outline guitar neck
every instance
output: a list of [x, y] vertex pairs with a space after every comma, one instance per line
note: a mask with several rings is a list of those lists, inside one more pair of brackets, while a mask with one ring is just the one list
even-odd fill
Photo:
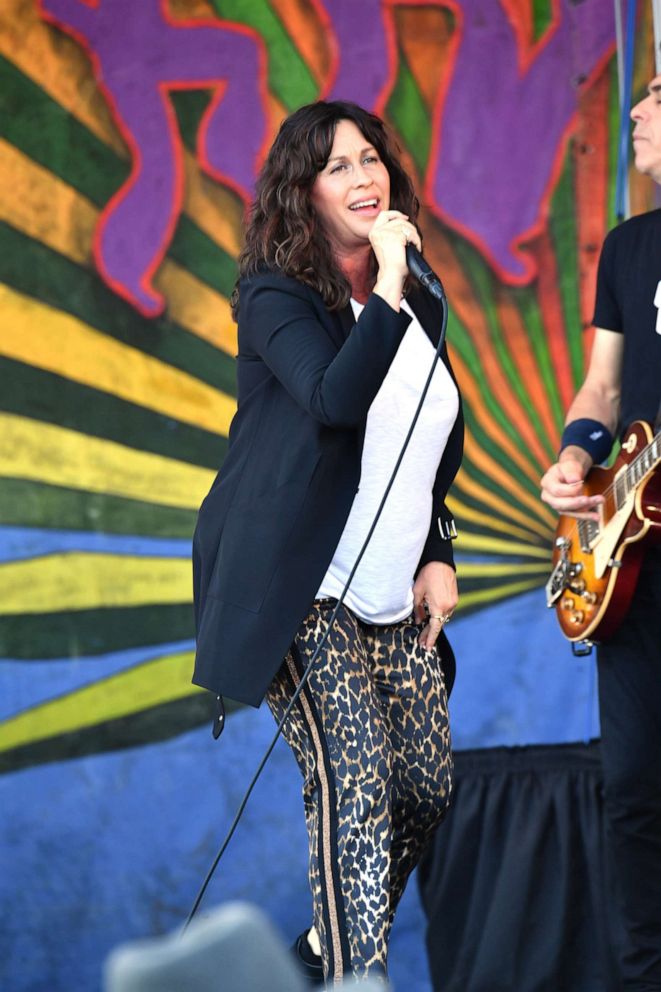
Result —
[[605, 517], [608, 519], [624, 507], [630, 495], [641, 483], [644, 479], [654, 471], [661, 461], [661, 431], [639, 453], [627, 466], [625, 470], [617, 474], [609, 490], [605, 494]]

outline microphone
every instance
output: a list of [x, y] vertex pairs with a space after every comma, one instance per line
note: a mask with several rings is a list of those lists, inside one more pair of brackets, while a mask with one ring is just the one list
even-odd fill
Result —
[[445, 292], [440, 279], [434, 272], [416, 247], [412, 244], [408, 243], [405, 248], [406, 254], [406, 260], [409, 271], [430, 294], [442, 302], [445, 300]]

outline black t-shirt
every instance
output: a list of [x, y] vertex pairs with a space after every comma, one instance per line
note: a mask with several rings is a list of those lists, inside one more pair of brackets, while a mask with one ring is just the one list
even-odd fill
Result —
[[594, 321], [594, 326], [624, 333], [620, 430], [625, 430], [635, 420], [655, 421], [661, 401], [661, 321], [659, 306], [661, 302], [661, 209], [630, 219], [611, 231], [604, 242], [599, 265]]

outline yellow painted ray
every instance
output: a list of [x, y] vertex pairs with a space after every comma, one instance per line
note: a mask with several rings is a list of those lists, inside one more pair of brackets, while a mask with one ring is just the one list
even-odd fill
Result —
[[550, 568], [551, 554], [551, 548], [545, 549], [535, 545], [508, 541], [479, 534], [467, 532], [460, 530], [455, 546], [458, 553], [488, 553], [509, 556], [521, 556], [538, 558], [546, 562], [546, 569]]
[[461, 594], [457, 608], [457, 614], [463, 609], [480, 606], [485, 606], [536, 588], [540, 588], [542, 584], [539, 579], [529, 579], [523, 581], [499, 585], [479, 590], [475, 590]]
[[237, 351], [237, 328], [232, 315], [228, 299], [210, 287], [185, 269], [166, 258], [158, 269], [154, 279], [154, 285], [163, 295], [166, 301], [168, 315], [187, 330], [235, 358]]
[[40, 704], [0, 722], [0, 751], [4, 751], [59, 735], [78, 731], [111, 720], [127, 716], [203, 691], [190, 683], [194, 653], [185, 652], [156, 658], [74, 691], [66, 695]]
[[0, 310], [3, 314], [3, 331], [0, 337], [0, 355], [30, 364], [142, 406], [177, 420], [226, 436], [236, 407], [234, 398], [202, 382], [191, 375], [93, 329], [76, 318], [0, 284]]
[[108, 106], [95, 78], [93, 68], [88, 55], [77, 41], [42, 20], [39, 13], [39, 5], [31, 0], [3, 0], [3, 18], [10, 30], [0, 31], [0, 53], [68, 112], [82, 123], [98, 138], [113, 149], [117, 155], [128, 158], [128, 151], [112, 119]]
[[236, 258], [241, 250], [245, 205], [241, 199], [202, 171], [196, 158], [187, 149], [184, 154], [184, 171], [185, 177], [184, 200], [184, 212], [208, 237], [228, 254]]
[[103, 607], [114, 608], [161, 604], [185, 603], [192, 600], [192, 571], [189, 559], [122, 555], [70, 551], [0, 564], [0, 615], [76, 611]]
[[480, 503], [486, 508], [490, 507], [502, 516], [513, 520], [528, 530], [533, 536], [537, 535], [548, 541], [552, 532], [550, 529], [532, 516], [525, 513], [483, 485], [473, 480], [465, 470], [461, 470], [453, 484], [454, 494], [463, 492], [467, 496]]
[[91, 244], [98, 211], [88, 199], [4, 139], [0, 137], [0, 219], [77, 263], [87, 267], [91, 265]]
[[30, 480], [70, 488], [111, 494], [159, 505], [196, 509], [209, 488], [214, 476], [213, 471], [162, 456], [136, 450], [117, 443], [12, 414], [0, 413], [0, 476]]
[[461, 576], [468, 578], [483, 578], [532, 575], [547, 575], [549, 570], [548, 563], [496, 562], [461, 562]]
[[[451, 493], [445, 500], [453, 515], [463, 521], [469, 521], [478, 525], [487, 527], [518, 538], [524, 541], [530, 541], [536, 537], [530, 530], [512, 524], [478, 510], [459, 499]], [[463, 534], [460, 530], [460, 539]]]
[[467, 428], [465, 432], [464, 452], [470, 461], [486, 475], [499, 485], [505, 493], [510, 493], [521, 503], [529, 508], [533, 517], [546, 522], [548, 527], [555, 527], [556, 519], [553, 514], [541, 501], [538, 496], [531, 494], [483, 449], [476, 441], [471, 431]]
[[[0, 219], [79, 265], [89, 268], [93, 265], [91, 248], [94, 229], [100, 213], [87, 198], [9, 143], [0, 138]], [[168, 314], [184, 328], [233, 356], [236, 352], [236, 330], [228, 300], [178, 264], [166, 258], [159, 268], [155, 282], [167, 300]]]

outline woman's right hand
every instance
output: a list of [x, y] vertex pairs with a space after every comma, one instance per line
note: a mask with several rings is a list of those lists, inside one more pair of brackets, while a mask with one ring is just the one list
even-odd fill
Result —
[[394, 309], [399, 309], [399, 302], [403, 285], [408, 273], [405, 249], [407, 244], [411, 243], [421, 250], [421, 240], [417, 229], [404, 213], [394, 210], [387, 210], [380, 213], [370, 230], [369, 239], [379, 267], [374, 291], [383, 297]]

